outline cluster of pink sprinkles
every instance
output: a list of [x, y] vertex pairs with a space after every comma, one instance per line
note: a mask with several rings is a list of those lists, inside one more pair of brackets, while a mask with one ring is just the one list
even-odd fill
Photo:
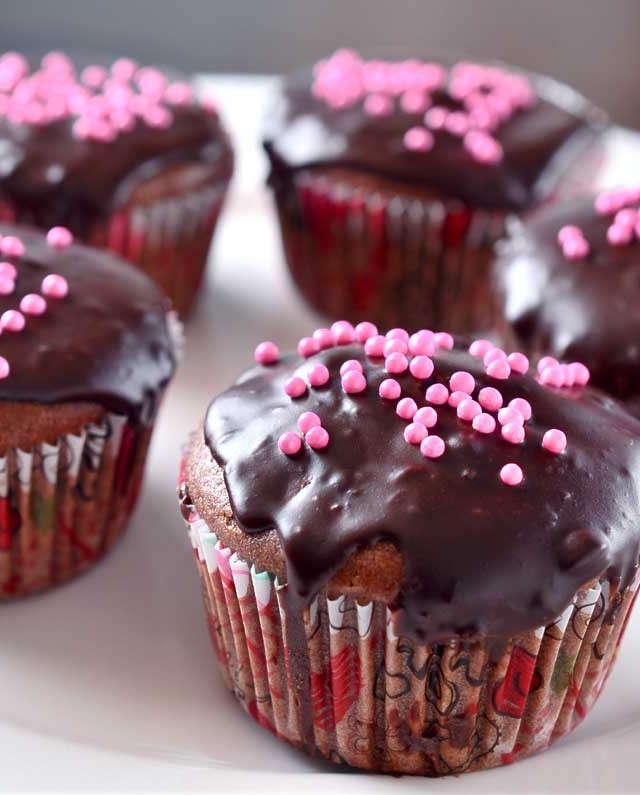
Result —
[[[175, 107], [192, 103], [194, 98], [191, 86], [184, 82], [169, 82], [164, 74], [157, 69], [139, 66], [135, 61], [125, 58], [117, 59], [108, 69], [99, 65], [89, 65], [78, 74], [74, 65], [68, 56], [59, 52], [51, 52], [43, 57], [39, 68], [32, 71], [26, 58], [19, 53], [8, 52], [0, 55], [0, 116], [13, 123], [39, 127], [66, 120], [71, 121], [74, 137], [83, 140], [109, 142], [132, 130], [139, 121], [153, 128], [169, 128], [173, 122]], [[203, 99], [202, 104], [207, 110], [215, 111], [215, 106]]]
[[[451, 334], [423, 329], [413, 334], [397, 327], [382, 335], [373, 323], [363, 322], [354, 327], [347, 321], [338, 321], [329, 328], [321, 328], [299, 341], [298, 350], [304, 360], [327, 348], [357, 344], [362, 345], [367, 356], [380, 361], [385, 376], [377, 388], [382, 401], [395, 402], [395, 414], [407, 423], [402, 432], [407, 444], [418, 446], [424, 458], [439, 459], [446, 451], [446, 442], [431, 430], [438, 424], [438, 410], [453, 409], [460, 420], [469, 423], [475, 432], [487, 435], [497, 431], [505, 442], [516, 445], [524, 443], [533, 411], [531, 404], [524, 397], [515, 397], [506, 404], [502, 392], [495, 386], [479, 386], [471, 373], [463, 370], [454, 372], [446, 383], [434, 382], [425, 389], [425, 405], [420, 407], [412, 397], [404, 395], [400, 382], [392, 376], [409, 372], [416, 380], [426, 381], [435, 373], [437, 350], [451, 350], [455, 343]], [[304, 365], [283, 384], [284, 393], [293, 400], [307, 394], [309, 389], [325, 387], [339, 376], [342, 391], [355, 397], [367, 390], [368, 384], [361, 361], [347, 357], [335, 375], [319, 362]], [[487, 375], [497, 381], [528, 373], [530, 368], [529, 359], [520, 352], [507, 353], [486, 339], [476, 339], [469, 346], [469, 353], [482, 361]], [[321, 450], [328, 446], [330, 438], [317, 413], [306, 411], [298, 419], [298, 432], [288, 431], [278, 438], [278, 447], [285, 455], [292, 456], [300, 452], [305, 441], [312, 450]], [[589, 379], [589, 370], [581, 363], [562, 364], [550, 357], [544, 357], [537, 364], [537, 379], [540, 385], [557, 388], [587, 385]], [[557, 456], [565, 451], [568, 439], [562, 429], [550, 428], [543, 435], [541, 447]], [[253, 356], [260, 365], [269, 366], [279, 362], [279, 351], [274, 342], [266, 341], [257, 346]], [[500, 470], [499, 477], [505, 485], [517, 486], [525, 479], [522, 469], [516, 463], [508, 463]]]
[[[315, 65], [312, 89], [314, 96], [336, 110], [343, 110], [361, 102], [365, 113], [373, 117], [387, 116], [399, 110], [412, 118], [403, 138], [403, 146], [411, 152], [428, 152], [435, 146], [437, 134], [444, 134], [461, 140], [463, 146], [476, 162], [494, 165], [503, 159], [503, 149], [494, 134], [517, 113], [531, 107], [537, 99], [529, 80], [525, 76], [500, 67], [459, 61], [450, 67], [414, 59], [398, 62], [379, 60], [365, 60], [352, 50], [339, 50], [328, 59]], [[445, 95], [448, 107], [436, 104], [433, 95]], [[415, 125], [415, 115], [422, 116], [421, 124]]]
[[[51, 273], [44, 277], [40, 287], [40, 293], [28, 293], [22, 296], [17, 308], [7, 309], [0, 316], [0, 336], [4, 332], [20, 333], [26, 326], [28, 317], [44, 316], [48, 309], [47, 299], [63, 299], [68, 293], [68, 282], [61, 274]], [[19, 279], [19, 268], [12, 262], [0, 260], [0, 296], [12, 296], [16, 289], [16, 283]], [[25, 255], [25, 246], [20, 238], [10, 235], [0, 236], [0, 257], [18, 260]], [[54, 249], [64, 249], [73, 242], [73, 235], [65, 227], [53, 227], [47, 234], [47, 244]], [[11, 374], [10, 362], [0, 354], [0, 379], [5, 379]]]

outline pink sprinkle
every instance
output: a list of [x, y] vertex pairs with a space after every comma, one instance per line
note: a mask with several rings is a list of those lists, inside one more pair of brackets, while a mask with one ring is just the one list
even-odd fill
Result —
[[68, 294], [68, 283], [64, 276], [57, 274], [48, 274], [43, 280], [41, 287], [42, 292], [46, 297], [62, 299]]
[[430, 377], [434, 370], [434, 365], [432, 360], [427, 356], [423, 355], [413, 356], [409, 366], [410, 371], [413, 376], [418, 379], [426, 379]]
[[424, 119], [425, 123], [433, 130], [441, 130], [444, 126], [449, 112], [444, 107], [434, 106], [425, 113]]
[[99, 88], [107, 77], [107, 72], [102, 66], [96, 65], [91, 65], [82, 70], [81, 77], [81, 81], [86, 85], [94, 89]]
[[386, 340], [402, 340], [407, 346], [410, 338], [408, 333], [405, 329], [399, 328], [393, 328], [387, 332], [385, 336]]
[[470, 130], [464, 137], [464, 146], [476, 161], [485, 164], [493, 165], [501, 161], [503, 156], [503, 152], [501, 144], [495, 139], [487, 133], [479, 130]]
[[614, 218], [614, 225], [632, 228], [634, 227], [638, 219], [638, 211], [631, 208], [624, 208], [617, 212]]
[[492, 347], [483, 355], [483, 364], [487, 366], [495, 361], [508, 358], [506, 354], [501, 348], [496, 347]]
[[321, 427], [321, 419], [316, 413], [309, 411], [302, 413], [298, 419], [298, 429], [305, 435], [312, 427]]
[[25, 326], [25, 319], [23, 314], [16, 310], [6, 310], [0, 318], [0, 327], [4, 330], [15, 332], [19, 332], [23, 330]]
[[400, 397], [401, 391], [401, 385], [394, 379], [384, 379], [379, 386], [379, 394], [381, 398], [388, 399], [396, 399]]
[[342, 320], [332, 324], [331, 331], [337, 344], [341, 345], [353, 343], [355, 339], [355, 329], [350, 322]]
[[562, 387], [564, 384], [564, 375], [562, 365], [551, 365], [544, 368], [539, 375], [539, 382], [544, 385], [558, 387]]
[[318, 387], [323, 386], [328, 383], [330, 376], [329, 371], [326, 366], [320, 363], [316, 363], [309, 368], [306, 373], [309, 384], [314, 387]]
[[472, 342], [469, 348], [469, 352], [473, 357], [483, 358], [494, 346], [492, 342], [488, 340], [484, 339], [479, 339]]
[[47, 306], [45, 299], [39, 294], [30, 293], [25, 295], [21, 300], [19, 306], [22, 312], [27, 315], [38, 316], [45, 313]]
[[193, 91], [190, 85], [184, 82], [175, 82], [166, 87], [164, 98], [168, 103], [176, 105], [185, 105], [190, 102], [193, 96]]
[[542, 443], [542, 447], [553, 453], [559, 454], [563, 452], [566, 448], [567, 441], [564, 432], [558, 429], [551, 429], [546, 431], [543, 437]]
[[511, 372], [511, 369], [506, 359], [499, 359], [499, 360], [491, 362], [488, 366], [486, 371], [489, 376], [496, 379], [503, 380], [508, 379]]
[[11, 295], [15, 288], [15, 281], [11, 277], [0, 274], [0, 295]]
[[305, 435], [305, 440], [310, 447], [315, 450], [325, 449], [329, 443], [329, 435], [326, 429], [320, 426], [314, 426]]
[[137, 69], [137, 63], [129, 58], [120, 58], [113, 63], [111, 67], [111, 74], [116, 78], [124, 82], [131, 80]]
[[468, 371], [457, 371], [452, 374], [449, 382], [450, 388], [452, 392], [461, 391], [471, 395], [475, 387], [475, 379]]
[[562, 249], [563, 253], [566, 258], [572, 260], [583, 259], [589, 254], [590, 248], [587, 240], [583, 237], [571, 237], [563, 242]]
[[442, 405], [448, 402], [449, 392], [445, 385], [439, 383], [437, 384], [433, 384], [426, 389], [426, 400], [435, 405]]
[[363, 368], [361, 363], [357, 360], [351, 359], [344, 362], [340, 368], [339, 372], [341, 376], [344, 376], [347, 372], [351, 371], [355, 371], [361, 373], [363, 372]]
[[397, 415], [402, 418], [408, 420], [412, 420], [417, 411], [417, 404], [412, 398], [407, 397], [400, 400], [397, 405], [396, 410]]
[[498, 411], [503, 404], [503, 397], [499, 390], [498, 390], [493, 387], [486, 387], [481, 389], [478, 395], [478, 399], [482, 407], [488, 411]]
[[618, 208], [618, 202], [614, 192], [604, 192], [596, 197], [594, 208], [599, 215], [608, 215], [614, 213]]
[[378, 329], [373, 323], [365, 321], [358, 324], [355, 328], [356, 339], [359, 343], [363, 344], [370, 338], [378, 334]]
[[437, 332], [434, 336], [434, 341], [437, 348], [441, 348], [449, 350], [453, 349], [454, 345], [454, 339], [452, 335], [446, 332]]
[[389, 356], [393, 353], [399, 353], [406, 354], [408, 351], [408, 347], [406, 342], [402, 340], [398, 339], [387, 339], [384, 346], [383, 353], [385, 357]]
[[514, 444], [519, 444], [524, 441], [525, 433], [524, 427], [521, 423], [511, 422], [503, 426], [501, 433], [504, 440]]
[[527, 357], [520, 352], [515, 352], [507, 355], [507, 361], [510, 366], [512, 371], [521, 374], [526, 374], [529, 368], [529, 361]]
[[436, 411], [430, 406], [422, 407], [417, 410], [412, 421], [420, 423], [427, 428], [433, 427], [437, 422], [438, 416]]
[[268, 341], [264, 341], [257, 346], [254, 352], [254, 358], [256, 362], [265, 365], [272, 364], [278, 361], [279, 357], [279, 350], [275, 343]]
[[537, 366], [537, 373], [541, 374], [543, 370], [550, 366], [554, 366], [558, 365], [558, 361], [554, 358], [549, 356], [545, 356], [540, 359]]
[[64, 249], [71, 245], [73, 241], [73, 234], [65, 227], [57, 226], [50, 229], [47, 234], [46, 237], [47, 244], [54, 249]]
[[303, 337], [299, 342], [297, 348], [299, 355], [306, 358], [313, 355], [318, 352], [319, 348], [317, 341], [310, 337]]
[[426, 329], [422, 329], [411, 336], [409, 340], [409, 349], [412, 354], [417, 355], [425, 355], [430, 356], [434, 355], [436, 348], [433, 332]]
[[498, 411], [498, 422], [503, 426], [512, 423], [523, 425], [525, 417], [515, 408], [510, 406], [502, 408]]
[[409, 114], [415, 114], [424, 113], [428, 107], [430, 102], [430, 98], [425, 92], [415, 89], [411, 89], [402, 94], [400, 101], [402, 110]]
[[575, 384], [581, 386], [586, 385], [590, 379], [590, 373], [587, 367], [583, 363], [575, 362], [568, 365]]
[[427, 458], [439, 458], [445, 451], [445, 444], [441, 437], [435, 435], [431, 436], [427, 436], [420, 444], [420, 450], [423, 456]]
[[527, 421], [531, 418], [532, 414], [532, 408], [530, 404], [527, 400], [523, 398], [518, 397], [513, 399], [508, 403], [509, 407], [514, 409], [519, 412], [525, 421]]
[[384, 336], [376, 334], [365, 341], [364, 348], [365, 352], [368, 356], [375, 357], [384, 357], [384, 349], [386, 341]]
[[365, 114], [366, 113], [373, 116], [383, 116], [390, 115], [393, 111], [393, 102], [390, 97], [383, 94], [370, 94], [365, 98], [364, 105]]
[[617, 246], [626, 245], [630, 243], [634, 235], [634, 231], [631, 227], [614, 224], [607, 229], [607, 241], [613, 246]]
[[406, 355], [402, 353], [397, 352], [391, 354], [385, 358], [385, 369], [388, 373], [395, 374], [399, 374], [405, 372], [408, 368], [408, 360]]
[[366, 388], [367, 384], [365, 377], [362, 372], [360, 372], [353, 370], [348, 370], [342, 378], [341, 383], [344, 391], [349, 394], [355, 394], [363, 392]]
[[4, 379], [9, 375], [10, 371], [10, 367], [8, 362], [6, 358], [0, 356], [0, 379]]
[[278, 438], [278, 446], [281, 452], [287, 455], [294, 455], [298, 453], [302, 446], [302, 441], [299, 435], [293, 432], [285, 432]]
[[500, 471], [500, 478], [505, 485], [515, 486], [520, 484], [523, 479], [523, 471], [516, 463], [507, 463]]
[[473, 418], [472, 427], [477, 431], [481, 433], [488, 434], [492, 433], [495, 429], [496, 425], [495, 419], [490, 414], [484, 413], [480, 413]]
[[0, 262], [0, 277], [10, 279], [11, 281], [15, 281], [17, 274], [17, 270], [14, 265], [8, 262]]
[[405, 427], [404, 434], [404, 438], [409, 444], [418, 445], [428, 436], [428, 431], [424, 424], [413, 422]]
[[24, 245], [18, 237], [9, 235], [1, 238], [0, 241], [0, 253], [6, 256], [17, 258], [23, 256], [25, 249]]
[[469, 397], [468, 393], [460, 391], [456, 391], [450, 393], [448, 400], [448, 404], [453, 408], [457, 408], [461, 402]]
[[479, 403], [471, 398], [461, 400], [457, 407], [457, 416], [461, 419], [467, 421], [472, 421], [483, 412]]
[[284, 385], [284, 391], [289, 397], [296, 398], [301, 396], [307, 392], [307, 386], [304, 380], [298, 376], [293, 376], [286, 381]]
[[557, 240], [560, 245], [564, 245], [564, 243], [570, 239], [575, 238], [582, 238], [583, 234], [582, 230], [578, 226], [572, 225], [564, 225], [559, 231], [557, 235]]
[[313, 338], [317, 343], [320, 350], [331, 348], [336, 344], [334, 336], [332, 332], [329, 328], [318, 328], [313, 333]]
[[426, 128], [415, 126], [406, 131], [403, 138], [404, 145], [408, 150], [418, 152], [427, 152], [433, 148], [435, 141], [433, 134]]

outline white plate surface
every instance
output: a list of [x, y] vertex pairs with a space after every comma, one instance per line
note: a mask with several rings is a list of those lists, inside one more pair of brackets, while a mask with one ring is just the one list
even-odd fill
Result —
[[[239, 167], [231, 199], [219, 230], [207, 284], [189, 325], [186, 357], [163, 407], [151, 452], [144, 493], [128, 534], [111, 555], [90, 574], [53, 592], [1, 608], [0, 614], [0, 791], [37, 790], [188, 791], [326, 792], [330, 787], [346, 793], [418, 791], [452, 793], [638, 791], [640, 767], [640, 688], [636, 687], [640, 652], [640, 609], [630, 625], [620, 660], [601, 699], [585, 723], [571, 736], [546, 753], [507, 768], [440, 781], [429, 781], [341, 772], [326, 764], [311, 762], [272, 737], [243, 714], [223, 687], [207, 633], [191, 551], [176, 508], [175, 489], [178, 455], [188, 430], [197, 425], [211, 396], [226, 386], [248, 362], [257, 340], [272, 337], [284, 348], [292, 345], [318, 321], [299, 301], [286, 275], [269, 197], [262, 185], [264, 171], [257, 131], [268, 80], [255, 78], [216, 78], [205, 81], [220, 99], [237, 143]], [[626, 153], [630, 134], [615, 134], [606, 182], [640, 180], [640, 162], [630, 169]]]

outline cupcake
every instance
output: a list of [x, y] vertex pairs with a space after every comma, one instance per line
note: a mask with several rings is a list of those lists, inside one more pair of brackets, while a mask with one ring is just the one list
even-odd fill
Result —
[[382, 337], [371, 323], [337, 323], [300, 342], [300, 355], [281, 356], [272, 342], [256, 348], [257, 364], [210, 404], [203, 427], [192, 436], [181, 467], [179, 495], [200, 575], [210, 631], [227, 684], [250, 715], [282, 739], [308, 753], [369, 770], [437, 776], [505, 765], [544, 748], [579, 724], [599, 694], [613, 662], [638, 585], [637, 568], [640, 540], [640, 424], [613, 399], [587, 386], [551, 387], [532, 376], [523, 353], [508, 353], [481, 339], [459, 349], [450, 334], [395, 328]]
[[401, 61], [365, 60], [352, 51], [341, 50], [311, 69], [285, 80], [269, 113], [264, 143], [271, 164], [270, 179], [278, 210], [287, 260], [295, 282], [311, 305], [331, 317], [371, 318], [380, 324], [430, 324], [467, 331], [483, 327], [489, 315], [488, 272], [493, 242], [502, 235], [505, 217], [552, 195], [565, 169], [581, 155], [584, 180], [597, 147], [592, 146], [603, 123], [603, 115], [573, 90], [552, 80], [499, 64], [409, 60]]
[[60, 227], [47, 235], [24, 227], [0, 223], [0, 602], [39, 591], [67, 580], [92, 566], [119, 538], [136, 503], [146, 455], [158, 403], [174, 369], [174, 347], [167, 318], [168, 300], [148, 278], [111, 254], [72, 244], [68, 230], [64, 241]]
[[171, 80], [156, 68], [140, 67], [132, 60], [121, 58], [109, 66], [89, 64], [80, 69], [63, 53], [50, 53], [33, 69], [21, 54], [7, 53], [0, 55], [0, 220], [33, 224], [46, 230], [59, 225], [70, 229], [77, 238], [97, 247], [106, 247], [139, 266], [161, 286], [181, 314], [189, 309], [201, 281], [213, 232], [232, 171], [232, 154], [229, 139], [211, 102], [196, 100], [190, 83]]
[[541, 208], [522, 221], [514, 221], [510, 226], [508, 239], [501, 243], [493, 272], [495, 286], [497, 315], [495, 325], [502, 328], [505, 338], [524, 346], [537, 356], [546, 351], [551, 355], [541, 362], [549, 368], [540, 376], [551, 384], [562, 379], [556, 360], [580, 360], [589, 367], [593, 384], [626, 402], [633, 413], [640, 414], [640, 321], [636, 314], [640, 298], [640, 189], [624, 189], [605, 192]]

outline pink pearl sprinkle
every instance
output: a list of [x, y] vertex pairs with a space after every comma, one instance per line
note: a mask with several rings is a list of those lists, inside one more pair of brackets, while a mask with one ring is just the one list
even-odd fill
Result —
[[396, 399], [400, 397], [401, 391], [401, 385], [394, 379], [384, 379], [379, 386], [379, 394], [381, 398], [388, 399]]
[[303, 337], [299, 342], [297, 348], [299, 355], [306, 358], [318, 352], [319, 348], [317, 341], [310, 337]]
[[486, 366], [495, 361], [502, 359], [506, 359], [507, 357], [506, 353], [500, 348], [492, 346], [489, 350], [487, 350], [483, 357], [483, 364]]
[[562, 245], [568, 240], [574, 238], [582, 238], [583, 234], [582, 230], [578, 226], [572, 225], [564, 225], [559, 231], [557, 235], [557, 240], [560, 245]]
[[0, 241], [0, 251], [3, 255], [16, 258], [23, 256], [25, 249], [24, 245], [18, 237], [9, 235], [1, 238]]
[[34, 316], [38, 316], [45, 313], [47, 306], [46, 300], [39, 294], [30, 293], [25, 295], [21, 300], [19, 306], [21, 311], [25, 314]]
[[14, 279], [4, 275], [0, 274], [0, 295], [8, 295], [12, 294], [15, 288], [15, 283]]
[[427, 152], [433, 148], [435, 141], [433, 134], [426, 128], [415, 126], [406, 131], [403, 138], [403, 142], [406, 149], [417, 152]]
[[305, 435], [305, 440], [310, 447], [315, 450], [325, 449], [329, 443], [329, 435], [326, 429], [320, 426], [314, 426]]
[[385, 340], [399, 340], [403, 342], [408, 345], [409, 339], [410, 339], [409, 334], [405, 329], [399, 328], [393, 328], [387, 332], [385, 336]]
[[312, 336], [321, 350], [327, 349], [333, 347], [335, 344], [335, 338], [331, 330], [327, 328], [319, 328], [314, 331]]
[[337, 344], [343, 345], [352, 343], [355, 339], [355, 329], [350, 322], [342, 320], [332, 324], [331, 331]]
[[449, 392], [446, 385], [437, 383], [439, 384], [433, 384], [426, 389], [426, 400], [435, 405], [442, 405], [448, 402]]
[[507, 355], [507, 361], [510, 366], [512, 371], [521, 374], [526, 374], [529, 368], [529, 361], [527, 357], [520, 352], [515, 352]]
[[16, 310], [6, 310], [0, 318], [0, 327], [4, 330], [15, 332], [19, 332], [23, 330], [25, 326], [25, 319], [23, 314]]
[[17, 276], [17, 270], [14, 265], [8, 262], [0, 262], [0, 277], [9, 279], [13, 282]]
[[501, 408], [498, 412], [498, 422], [503, 426], [512, 423], [523, 425], [524, 423], [524, 417], [517, 409], [510, 407]]
[[307, 390], [307, 386], [304, 380], [298, 376], [293, 376], [286, 381], [284, 385], [284, 390], [287, 395], [293, 398], [299, 397], [306, 393]]
[[468, 371], [457, 371], [452, 374], [449, 382], [450, 388], [452, 392], [461, 391], [470, 395], [473, 391], [475, 387], [475, 379]]
[[393, 353], [401, 353], [406, 354], [408, 351], [408, 347], [406, 342], [402, 340], [398, 339], [387, 339], [384, 346], [383, 353], [385, 357], [389, 356]]
[[478, 400], [483, 408], [489, 411], [497, 411], [503, 406], [503, 397], [499, 390], [498, 390], [493, 387], [486, 387], [481, 389], [478, 395]]
[[386, 341], [384, 336], [376, 334], [365, 341], [364, 348], [365, 352], [368, 356], [375, 357], [384, 357], [384, 348]]
[[607, 241], [613, 246], [620, 246], [629, 244], [633, 238], [634, 234], [633, 228], [616, 224], [614, 224], [607, 229]]
[[298, 429], [305, 435], [312, 427], [321, 427], [321, 418], [314, 412], [308, 412], [304, 412], [298, 419]]
[[525, 431], [522, 423], [514, 422], [509, 422], [502, 427], [501, 434], [504, 440], [514, 444], [519, 444], [523, 442], [525, 437]]
[[488, 340], [484, 339], [480, 339], [473, 341], [469, 347], [469, 352], [473, 357], [483, 358], [494, 346], [492, 342]]
[[474, 417], [472, 421], [472, 427], [477, 431], [481, 433], [488, 434], [492, 433], [495, 429], [496, 425], [495, 419], [489, 414], [482, 412]]
[[437, 423], [438, 415], [436, 411], [430, 406], [422, 407], [417, 410], [412, 421], [420, 423], [427, 428], [431, 428]]
[[393, 101], [387, 96], [383, 94], [371, 94], [366, 97], [364, 103], [364, 110], [368, 115], [377, 116], [383, 116], [390, 115], [393, 111]]
[[472, 420], [483, 412], [479, 403], [471, 398], [465, 398], [457, 405], [457, 416], [461, 419], [467, 421], [474, 421]]
[[353, 370], [348, 370], [342, 378], [341, 384], [344, 391], [349, 394], [355, 394], [363, 392], [366, 388], [367, 384], [365, 377], [362, 372], [360, 372]]
[[624, 208], [617, 212], [614, 218], [614, 225], [619, 226], [634, 227], [638, 219], [638, 211], [631, 208]]
[[453, 349], [454, 345], [454, 339], [452, 335], [446, 332], [437, 332], [434, 336], [434, 341], [437, 348], [441, 348], [449, 350]]
[[418, 445], [428, 436], [428, 431], [424, 424], [413, 422], [405, 427], [404, 434], [404, 438], [409, 444]]
[[73, 241], [73, 234], [65, 227], [57, 226], [52, 228], [47, 232], [46, 239], [48, 245], [55, 249], [63, 249], [71, 245]]
[[68, 282], [64, 277], [58, 274], [49, 274], [44, 278], [41, 286], [41, 290], [44, 295], [51, 298], [64, 298], [68, 293]]
[[441, 437], [435, 435], [431, 436], [427, 436], [420, 444], [420, 450], [423, 456], [427, 458], [439, 458], [445, 451], [445, 444]]
[[564, 432], [558, 429], [550, 429], [544, 433], [542, 443], [542, 447], [553, 453], [559, 454], [563, 452], [566, 448], [567, 441]]
[[520, 484], [523, 479], [523, 471], [516, 463], [507, 463], [500, 471], [500, 478], [505, 485], [515, 486]]
[[365, 321], [358, 324], [355, 328], [355, 332], [356, 340], [363, 345], [368, 339], [377, 335], [378, 333], [378, 329], [373, 323]]
[[10, 371], [10, 367], [8, 362], [6, 358], [0, 356], [0, 379], [4, 379], [9, 375]]
[[531, 405], [527, 400], [523, 398], [518, 397], [511, 400], [508, 405], [509, 407], [514, 409], [519, 412], [526, 422], [531, 418], [532, 414], [532, 409]]
[[562, 248], [563, 253], [566, 258], [572, 260], [583, 259], [589, 254], [590, 248], [587, 240], [583, 237], [573, 237], [568, 239], [563, 243]]
[[436, 347], [434, 339], [435, 335], [430, 331], [426, 329], [422, 329], [411, 336], [409, 340], [409, 351], [415, 355], [420, 355], [433, 356], [436, 350]]
[[432, 359], [425, 355], [417, 355], [412, 358], [409, 367], [411, 374], [418, 379], [426, 379], [430, 377], [434, 370], [434, 365]]
[[328, 383], [330, 376], [329, 371], [326, 366], [320, 363], [316, 363], [307, 370], [307, 379], [310, 385], [314, 387], [318, 387], [323, 386]]
[[363, 369], [362, 364], [358, 360], [352, 359], [344, 362], [340, 368], [339, 372], [342, 377], [349, 371], [354, 371], [362, 373]]
[[550, 366], [558, 365], [558, 361], [554, 358], [549, 356], [545, 356], [540, 359], [536, 368], [539, 375], [543, 370]]
[[590, 373], [587, 367], [583, 363], [575, 362], [569, 365], [569, 369], [573, 378], [573, 382], [577, 385], [582, 386], [586, 385], [590, 379]]
[[461, 402], [469, 397], [468, 393], [460, 391], [456, 391], [450, 393], [448, 400], [448, 404], [453, 408], [457, 408]]
[[402, 418], [408, 420], [413, 419], [413, 418], [417, 411], [417, 404], [411, 397], [407, 397], [400, 400], [397, 405], [396, 410], [397, 415]]
[[552, 365], [545, 367], [539, 375], [539, 380], [541, 384], [549, 386], [560, 387], [564, 386], [564, 374], [562, 366], [558, 364], [559, 365]]
[[489, 376], [496, 379], [503, 380], [508, 379], [511, 372], [511, 369], [506, 359], [500, 359], [490, 363], [487, 368], [486, 371]]
[[385, 358], [385, 369], [388, 373], [397, 374], [405, 372], [408, 368], [408, 360], [405, 354], [397, 352], [391, 354]]
[[279, 357], [279, 350], [275, 343], [268, 341], [264, 341], [257, 346], [254, 352], [254, 358], [256, 362], [264, 365], [276, 363]]
[[298, 453], [302, 446], [302, 441], [299, 435], [293, 432], [285, 432], [278, 438], [278, 446], [281, 452], [287, 455], [294, 455]]

